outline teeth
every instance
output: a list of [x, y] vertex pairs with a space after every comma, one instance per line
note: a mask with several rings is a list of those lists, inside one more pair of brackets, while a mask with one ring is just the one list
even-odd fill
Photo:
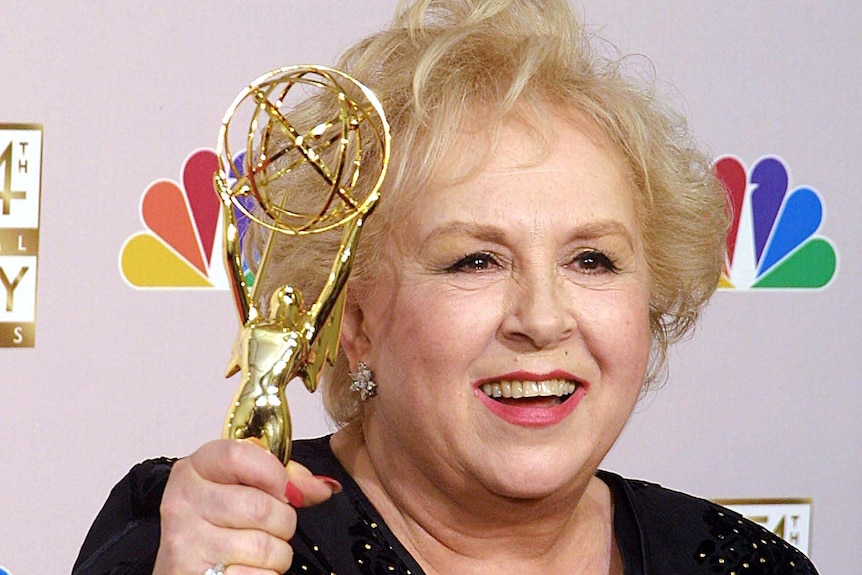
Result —
[[515, 398], [544, 396], [542, 397], [555, 396], [560, 397], [574, 393], [577, 385], [567, 380], [558, 379], [556, 380], [547, 380], [539, 382], [529, 381], [522, 382], [516, 381], [501, 381], [497, 383], [488, 383], [481, 386], [482, 391], [489, 397], [498, 398]]

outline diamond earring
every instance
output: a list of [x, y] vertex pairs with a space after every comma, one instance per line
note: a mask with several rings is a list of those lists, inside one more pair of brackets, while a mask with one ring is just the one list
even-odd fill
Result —
[[373, 380], [373, 373], [364, 362], [360, 361], [357, 368], [357, 372], [351, 372], [350, 375], [352, 382], [350, 388], [351, 392], [358, 392], [360, 400], [363, 402], [376, 395], [376, 390], [377, 384]]

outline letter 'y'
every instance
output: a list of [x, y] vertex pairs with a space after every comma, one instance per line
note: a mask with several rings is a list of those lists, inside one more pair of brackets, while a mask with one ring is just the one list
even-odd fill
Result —
[[0, 280], [5, 288], [7, 293], [6, 302], [6, 311], [10, 313], [13, 309], [13, 295], [14, 291], [29, 268], [25, 266], [21, 268], [16, 278], [11, 283], [9, 280], [4, 269], [0, 266]]

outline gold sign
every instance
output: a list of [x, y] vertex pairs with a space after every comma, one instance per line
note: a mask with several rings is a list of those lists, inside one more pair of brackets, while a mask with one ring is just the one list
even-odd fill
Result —
[[731, 499], [719, 500], [715, 502], [739, 513], [749, 520], [759, 524], [771, 532], [799, 549], [808, 556], [809, 552], [812, 499], [773, 499]]
[[[342, 72], [321, 66], [295, 66], [275, 70], [257, 79], [238, 95], [224, 117], [218, 143], [219, 169], [214, 180], [223, 205], [223, 230], [226, 262], [241, 324], [227, 376], [240, 372], [242, 377], [223, 426], [224, 438], [257, 438], [286, 464], [290, 457], [291, 425], [284, 387], [294, 378], [301, 379], [309, 391], [315, 391], [324, 361], [335, 362], [347, 280], [363, 223], [376, 204], [389, 161], [390, 131], [380, 103], [369, 89]], [[307, 296], [290, 285], [290, 278], [268, 277], [280, 235], [298, 238], [342, 228], [341, 244], [324, 287], [310, 306], [305, 303]], [[239, 217], [249, 218], [249, 225], [269, 234], [264, 249], [250, 271], [241, 241]], [[306, 198], [294, 204], [298, 184], [316, 196], [310, 208]], [[278, 286], [267, 302], [262, 301], [262, 287], [275, 281]], [[239, 124], [237, 135], [230, 129]]]
[[42, 142], [42, 126], [33, 124], [0, 124], [0, 289], [0, 347], [35, 347], [36, 280], [39, 245], [39, 229], [41, 182]]

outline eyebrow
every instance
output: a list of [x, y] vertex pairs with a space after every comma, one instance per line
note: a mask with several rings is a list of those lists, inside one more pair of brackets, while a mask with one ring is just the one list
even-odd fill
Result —
[[[455, 236], [464, 236], [497, 243], [506, 243], [507, 234], [505, 229], [494, 225], [482, 224], [460, 221], [453, 221], [436, 228], [427, 236], [426, 242], [440, 237]], [[592, 222], [579, 226], [572, 230], [567, 241], [588, 240], [608, 236], [620, 236], [630, 245], [634, 246], [634, 239], [627, 227], [617, 220], [607, 219]]]
[[436, 228], [427, 236], [426, 241], [435, 239], [440, 237], [455, 236], [466, 236], [498, 243], [503, 243], [506, 237], [505, 231], [497, 226], [459, 221], [453, 221]]

